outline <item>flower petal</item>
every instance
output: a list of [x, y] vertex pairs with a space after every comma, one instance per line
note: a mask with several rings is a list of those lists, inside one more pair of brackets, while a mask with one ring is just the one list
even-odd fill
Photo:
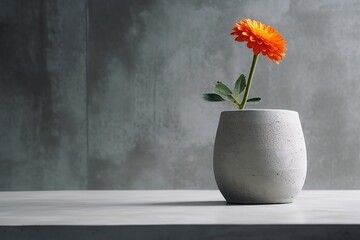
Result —
[[261, 52], [263, 56], [268, 56], [269, 59], [278, 63], [282, 61], [286, 55], [287, 48], [286, 47], [287, 44], [280, 33], [274, 28], [258, 21], [253, 20], [249, 19], [244, 19], [236, 23], [231, 34], [235, 36], [235, 41], [242, 42], [247, 42], [247, 47], [253, 50], [254, 54], [258, 54]]

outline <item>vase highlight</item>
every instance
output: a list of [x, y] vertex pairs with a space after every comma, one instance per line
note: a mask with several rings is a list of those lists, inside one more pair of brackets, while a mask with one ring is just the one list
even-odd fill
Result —
[[294, 111], [282, 110], [243, 110], [241, 111], [226, 111], [221, 113], [214, 146], [214, 157], [213, 161], [215, 178], [219, 189], [228, 203], [250, 204], [291, 203], [304, 186], [307, 169], [307, 157], [304, 137], [298, 113]]

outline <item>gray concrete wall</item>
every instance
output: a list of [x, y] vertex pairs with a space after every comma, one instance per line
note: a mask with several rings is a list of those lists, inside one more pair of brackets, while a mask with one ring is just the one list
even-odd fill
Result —
[[49, 1], [41, 0], [27, 1], [1, 0], [0, 5], [0, 190], [64, 189], [81, 189], [86, 187], [87, 176], [86, 147], [86, 70], [85, 66], [86, 46], [86, 17], [85, 1]]
[[250, 95], [263, 97], [263, 102], [253, 107], [291, 109], [299, 112], [303, 125], [308, 151], [308, 174], [305, 189], [360, 189], [360, 98], [360, 2], [356, 0], [343, 1], [329, 0], [309, 1], [282, 0], [264, 1], [159, 1], [132, 0], [124, 1], [109, 0], [57, 1], [6, 1], [0, 1], [0, 190], [64, 189], [216, 189], [212, 171], [212, 149], [220, 111], [231, 110], [232, 106], [202, 102], [200, 93], [211, 91], [215, 80], [232, 84], [241, 72], [248, 74], [252, 58], [251, 52], [242, 44], [235, 42], [229, 34], [234, 23], [246, 17], [254, 18], [277, 28], [288, 42], [287, 58], [279, 65], [260, 57]]

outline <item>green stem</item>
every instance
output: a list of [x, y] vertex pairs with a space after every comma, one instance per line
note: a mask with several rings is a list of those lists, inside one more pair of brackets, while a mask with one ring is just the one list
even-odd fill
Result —
[[241, 104], [237, 101], [235, 96], [233, 96], [234, 100], [233, 102], [239, 110], [240, 108], [241, 110]]
[[243, 99], [240, 105], [240, 109], [244, 109], [246, 105], [250, 89], [253, 77], [257, 62], [259, 55], [257, 54], [256, 56], [254, 53], [254, 55], [251, 68], [249, 75], [249, 76], [245, 91], [243, 98]]

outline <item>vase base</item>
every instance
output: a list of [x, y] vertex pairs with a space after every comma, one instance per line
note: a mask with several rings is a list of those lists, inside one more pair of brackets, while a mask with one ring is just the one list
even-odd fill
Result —
[[257, 202], [241, 201], [236, 202], [232, 201], [226, 201], [228, 205], [264, 205], [281, 204], [289, 204], [294, 202], [292, 200], [288, 200], [286, 201], [278, 201], [262, 202]]

